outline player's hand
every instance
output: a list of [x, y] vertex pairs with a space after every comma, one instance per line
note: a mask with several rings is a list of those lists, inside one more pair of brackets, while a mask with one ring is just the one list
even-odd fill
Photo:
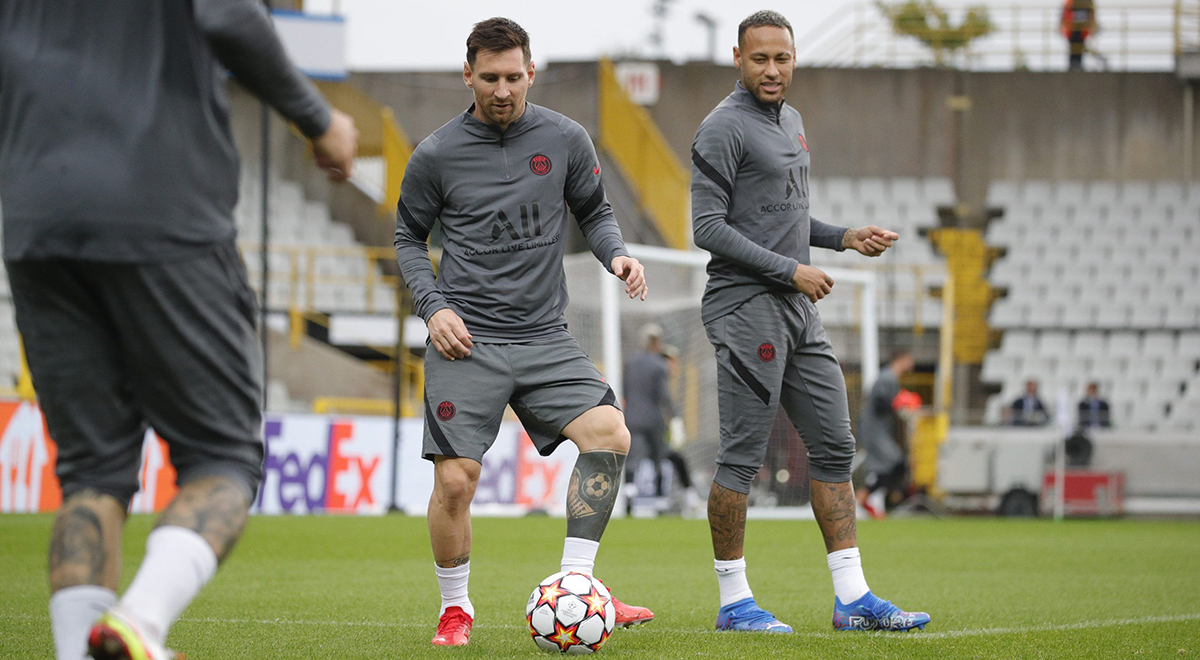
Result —
[[359, 134], [350, 116], [336, 109], [332, 109], [329, 125], [325, 133], [311, 141], [317, 165], [328, 172], [330, 181], [344, 181], [350, 177], [356, 153]]
[[898, 233], [886, 230], [873, 225], [854, 230], [848, 231], [843, 239], [844, 248], [853, 249], [862, 254], [869, 257], [878, 257], [899, 238]]
[[834, 282], [833, 278], [817, 268], [799, 263], [792, 277], [792, 285], [800, 292], [807, 296], [811, 301], [815, 303], [830, 293]]
[[631, 299], [639, 298], [644, 301], [648, 293], [648, 289], [644, 275], [644, 268], [639, 261], [631, 257], [619, 256], [611, 261], [612, 272], [626, 283], [625, 291]]
[[448, 307], [433, 314], [427, 325], [431, 343], [442, 356], [451, 361], [470, 356], [473, 345], [471, 336], [467, 330], [461, 318]]

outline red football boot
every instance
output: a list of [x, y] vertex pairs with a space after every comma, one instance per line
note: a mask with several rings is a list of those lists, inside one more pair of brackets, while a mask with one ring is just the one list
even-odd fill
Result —
[[431, 640], [432, 645], [447, 646], [463, 646], [468, 644], [473, 623], [473, 618], [460, 607], [452, 606], [447, 608], [440, 618], [435, 636]]
[[647, 608], [629, 605], [624, 603], [617, 599], [610, 589], [610, 594], [615, 613], [614, 623], [615, 627], [627, 628], [651, 621], [654, 617], [654, 613]]

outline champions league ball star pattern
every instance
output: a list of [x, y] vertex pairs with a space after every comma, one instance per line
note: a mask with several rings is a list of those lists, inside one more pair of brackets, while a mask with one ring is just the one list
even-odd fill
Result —
[[572, 571], [557, 573], [546, 578], [533, 591], [527, 604], [527, 622], [532, 638], [539, 647], [546, 651], [573, 654], [589, 654], [599, 650], [607, 641], [615, 626], [615, 611], [610, 594], [603, 584], [586, 574]]

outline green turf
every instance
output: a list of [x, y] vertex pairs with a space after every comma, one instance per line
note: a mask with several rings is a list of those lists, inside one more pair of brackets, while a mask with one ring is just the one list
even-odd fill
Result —
[[[792, 636], [712, 633], [717, 595], [705, 522], [666, 519], [612, 521], [599, 557], [598, 574], [625, 601], [653, 608], [658, 616], [651, 624], [616, 633], [602, 653], [613, 658], [703, 657], [708, 658], [927, 658], [1200, 657], [1200, 523], [1115, 521], [901, 520], [860, 525], [866, 573], [874, 591], [906, 608], [928, 611], [934, 619], [926, 632], [906, 635], [831, 632], [832, 589], [814, 522], [751, 521], [748, 531], [749, 578], [759, 601], [797, 629]], [[557, 570], [564, 521], [544, 518], [476, 520], [471, 593], [479, 619], [467, 649], [432, 649], [428, 643], [439, 603], [424, 518], [257, 517], [230, 560], [172, 630], [169, 643], [192, 659], [286, 658], [549, 657], [535, 647], [524, 629], [524, 603], [536, 582]], [[49, 658], [52, 652], [46, 608], [45, 549], [51, 522], [48, 516], [0, 515], [0, 658]], [[152, 520], [136, 515], [127, 527], [124, 580], [130, 580]]]

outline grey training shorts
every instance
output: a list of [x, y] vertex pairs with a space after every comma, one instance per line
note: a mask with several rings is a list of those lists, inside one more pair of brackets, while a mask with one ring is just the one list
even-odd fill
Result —
[[137, 489], [142, 445], [148, 423], [167, 443], [180, 485], [200, 476], [222, 474], [238, 480], [253, 498], [261, 478], [263, 447], [261, 424], [262, 356], [255, 324], [256, 302], [236, 247], [229, 241], [183, 261], [145, 264], [103, 263], [61, 259], [7, 262], [17, 320], [35, 388], [51, 436], [58, 448], [56, 470], [66, 498], [86, 487], [110, 495], [126, 505]]
[[431, 461], [436, 456], [471, 458], [479, 462], [495, 440], [507, 405], [511, 405], [540, 454], [549, 456], [565, 439], [561, 432], [569, 423], [590, 409], [603, 405], [617, 406], [615, 395], [593, 363], [571, 335], [564, 332], [559, 336], [523, 343], [475, 343], [469, 357], [451, 361], [445, 358], [431, 345], [427, 345], [425, 361], [425, 424], [423, 457]]
[[749, 478], [762, 467], [777, 409], [781, 404], [807, 448], [811, 479], [832, 483], [849, 481], [855, 443], [851, 431], [844, 377], [814, 304], [803, 296], [766, 293], [756, 295], [730, 313], [706, 324], [707, 334], [716, 351], [720, 436], [715, 482], [734, 491], [749, 492]]

